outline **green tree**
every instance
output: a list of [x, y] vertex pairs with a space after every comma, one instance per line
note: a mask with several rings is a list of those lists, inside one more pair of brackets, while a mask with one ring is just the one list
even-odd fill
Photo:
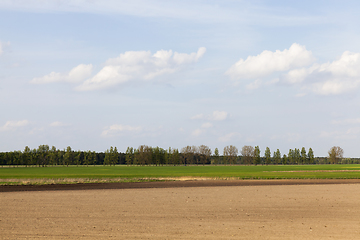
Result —
[[171, 155], [172, 159], [172, 163], [175, 165], [179, 165], [180, 163], [180, 154], [178, 149], [173, 149], [172, 152], [172, 157]]
[[90, 164], [93, 164], [95, 167], [95, 165], [97, 161], [97, 155], [95, 151], [93, 151], [91, 155]]
[[140, 145], [137, 151], [136, 157], [138, 162], [138, 164], [145, 165], [151, 164], [152, 156], [152, 148], [148, 146], [144, 145]]
[[197, 148], [198, 150], [199, 156], [200, 154], [200, 163], [204, 165], [204, 164], [209, 162], [210, 160], [211, 154], [211, 150], [208, 146], [204, 145], [202, 145]]
[[22, 159], [22, 152], [20, 151], [13, 151], [13, 164], [16, 165], [17, 168], [19, 164], [20, 166]]
[[84, 152], [83, 156], [83, 160], [84, 164], [88, 167], [88, 166], [90, 162], [91, 155], [91, 151], [88, 151]]
[[232, 145], [231, 145], [224, 147], [223, 155], [224, 157], [224, 163], [235, 164], [236, 164], [237, 160], [238, 153], [238, 149], [234, 146]]
[[308, 155], [308, 163], [310, 164], [314, 164], [314, 154], [312, 148], [309, 148]]
[[218, 148], [215, 148], [214, 153], [214, 164], [217, 165], [219, 164], [219, 161], [220, 157]]
[[152, 159], [152, 164], [159, 165], [163, 165], [165, 161], [165, 150], [157, 146], [157, 147], [152, 149], [152, 155], [153, 161]]
[[57, 164], [58, 157], [57, 150], [55, 146], [52, 146], [52, 147], [49, 153], [50, 157], [49, 158], [49, 162], [52, 166], [53, 165]]
[[257, 165], [261, 163], [260, 150], [259, 146], [255, 146], [254, 153], [254, 164]]
[[68, 146], [64, 155], [64, 159], [63, 159], [65, 164], [68, 166], [66, 167], [70, 166], [68, 165], [73, 163], [73, 152], [70, 146]]
[[344, 152], [342, 148], [338, 146], [333, 146], [328, 152], [328, 159], [331, 164], [338, 164], [341, 159], [343, 158], [343, 154]]
[[105, 156], [103, 164], [104, 166], [106, 165], [110, 165], [111, 161], [111, 155], [110, 151], [113, 151], [112, 146], [109, 151], [109, 149], [108, 148], [105, 152]]
[[125, 161], [127, 165], [131, 165], [132, 164], [133, 154], [133, 149], [132, 147], [128, 147], [126, 151], [126, 154]]
[[299, 164], [301, 160], [301, 156], [300, 151], [299, 149], [295, 148], [293, 154], [293, 158], [294, 164]]
[[242, 159], [242, 163], [245, 164], [252, 164], [254, 159], [254, 147], [252, 146], [246, 146], [246, 145], [242, 147], [241, 151]]
[[81, 165], [81, 158], [82, 152], [79, 150], [74, 153], [74, 158], [77, 166]]
[[165, 164], [168, 165], [172, 164], [171, 158], [172, 152], [171, 146], [170, 148], [169, 146], [168, 150], [165, 151]]
[[114, 147], [112, 155], [111, 162], [114, 166], [118, 163], [119, 155], [119, 151], [118, 153], [117, 147]]
[[186, 166], [188, 164], [194, 164], [194, 156], [196, 151], [196, 147], [194, 146], [186, 146], [181, 149], [182, 163], [183, 164]]
[[63, 150], [59, 150], [57, 154], [58, 154], [58, 163], [63, 165], [63, 166], [65, 165], [64, 156], [66, 151], [65, 149]]
[[37, 150], [38, 156], [38, 165], [41, 166], [45, 167], [48, 163], [49, 159], [49, 146], [47, 145], [40, 145]]
[[301, 164], [307, 164], [307, 154], [305, 148], [306, 147], [302, 147], [301, 152], [301, 154], [300, 159], [302, 160], [300, 160]]
[[38, 161], [38, 156], [37, 149], [32, 149], [31, 152], [30, 157], [31, 165], [37, 165]]
[[274, 151], [273, 157], [274, 161], [274, 164], [280, 164], [281, 162], [281, 154], [279, 149], [277, 149], [275, 153]]
[[31, 162], [31, 155], [30, 157], [31, 152], [30, 148], [27, 146], [26, 146], [23, 152], [22, 159], [23, 157], [23, 163], [27, 168], [28, 164], [32, 163]]
[[139, 164], [138, 159], [138, 154], [139, 156], [138, 149], [134, 149], [133, 160], [133, 165], [138, 165]]
[[290, 149], [289, 148], [289, 152], [287, 156], [287, 162], [290, 164], [294, 164], [294, 150]]
[[285, 165], [288, 163], [288, 158], [284, 153], [282, 160], [282, 164]]
[[271, 152], [269, 147], [266, 147], [265, 153], [264, 154], [265, 160], [265, 164], [267, 165], [271, 164]]

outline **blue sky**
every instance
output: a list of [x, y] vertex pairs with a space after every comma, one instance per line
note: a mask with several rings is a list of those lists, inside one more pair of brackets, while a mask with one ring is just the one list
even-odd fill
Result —
[[0, 135], [0, 151], [23, 150], [26, 145], [32, 148], [44, 143], [62, 149], [70, 145], [73, 149], [103, 151], [115, 145], [122, 152], [129, 146], [136, 147], [143, 144], [152, 146], [181, 148], [187, 145], [205, 145], [222, 150], [227, 145], [235, 145], [240, 149], [245, 145], [260, 146], [262, 156], [267, 146], [274, 152], [278, 147], [283, 155], [291, 148], [312, 147], [316, 156], [325, 156], [333, 145], [343, 147], [346, 157], [360, 157], [360, 98], [360, 35], [359, 16], [360, 4], [356, 1], [183, 1], [96, 1], [76, 0], [72, 1], [4, 0], [0, 2]]

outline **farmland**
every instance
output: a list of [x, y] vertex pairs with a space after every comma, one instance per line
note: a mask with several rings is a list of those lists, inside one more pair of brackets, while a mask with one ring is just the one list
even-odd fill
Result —
[[[80, 182], [93, 181], [139, 181], [162, 180], [174, 180], [187, 177], [195, 179], [200, 178], [223, 179], [355, 179], [360, 178], [360, 165], [347, 165], [284, 165], [259, 166], [227, 165], [215, 166], [211, 165], [199, 166], [119, 166], [72, 166], [66, 167], [62, 166], [34, 167], [4, 167], [0, 168], [0, 180], [1, 184], [21, 184], [42, 182], [43, 183]], [[30, 181], [23, 181], [26, 179]]]

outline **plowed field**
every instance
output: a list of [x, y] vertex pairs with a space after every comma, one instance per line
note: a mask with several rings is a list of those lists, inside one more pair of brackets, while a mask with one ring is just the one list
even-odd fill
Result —
[[[0, 193], [0, 239], [158, 239], [360, 239], [360, 185], [354, 181], [328, 180], [331, 182], [314, 182], [304, 184], [293, 182], [284, 185], [284, 181], [275, 181], [271, 185], [251, 184], [226, 184], [214, 184], [210, 187], [203, 183], [191, 186], [188, 182], [185, 188], [175, 185], [155, 188], [119, 188], [76, 190], [31, 188], [35, 191], [9, 191]], [[165, 183], [150, 183], [160, 185]]]

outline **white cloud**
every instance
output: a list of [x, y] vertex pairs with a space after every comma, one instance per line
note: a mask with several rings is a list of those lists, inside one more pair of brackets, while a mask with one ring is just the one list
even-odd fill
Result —
[[92, 64], [84, 65], [86, 64], [80, 64], [67, 73], [64, 73], [52, 72], [49, 74], [39, 78], [33, 78], [30, 82], [34, 84], [43, 84], [57, 82], [63, 82], [78, 83], [91, 76], [92, 68], [93, 68]]
[[165, 50], [160, 50], [153, 54], [149, 51], [129, 51], [122, 54], [118, 57], [107, 60], [104, 67], [94, 76], [88, 79], [81, 85], [76, 88], [77, 90], [84, 91], [106, 88], [127, 82], [131, 80], [149, 81], [159, 76], [176, 72], [184, 66], [198, 61], [203, 56], [206, 51], [206, 48], [202, 47], [197, 50], [199, 51], [190, 54], [173, 52], [172, 50], [167, 51]]
[[199, 120], [204, 119], [212, 121], [222, 121], [226, 119], [227, 119], [228, 115], [229, 114], [225, 111], [212, 111], [214, 112], [210, 115], [198, 114], [191, 117], [190, 119], [195, 120]]
[[281, 77], [281, 81], [290, 84], [302, 84], [303, 88], [320, 95], [335, 95], [344, 93], [355, 90], [360, 86], [360, 53], [352, 53], [346, 50], [338, 60], [323, 64], [315, 64], [308, 68], [294, 69]]
[[23, 127], [29, 124], [29, 121], [27, 120], [22, 120], [18, 121], [7, 121], [1, 128], [0, 126], [0, 131], [5, 131], [14, 130], [20, 127]]
[[52, 127], [59, 127], [68, 126], [68, 124], [63, 123], [59, 121], [54, 121], [56, 122], [53, 122], [49, 125]]
[[142, 129], [143, 128], [139, 126], [135, 127], [127, 125], [115, 124], [108, 127], [102, 132], [101, 136], [105, 137], [110, 136], [117, 135], [123, 133], [136, 132], [140, 132]]
[[[272, 85], [275, 83], [280, 83], [300, 86], [300, 93], [296, 96], [303, 96], [310, 92], [321, 95], [337, 95], [357, 90], [360, 86], [360, 53], [353, 53], [346, 50], [338, 60], [322, 64], [313, 63], [314, 58], [311, 51], [306, 50], [305, 46], [294, 43], [288, 50], [271, 52], [272, 51], [264, 51], [260, 54], [256, 56], [250, 56], [245, 60], [241, 59], [225, 73], [234, 79], [254, 79], [254, 81], [245, 85], [247, 89], [253, 90], [268, 85]], [[271, 81], [264, 81], [264, 78], [278, 71], [278, 77]], [[312, 63], [312, 66], [306, 66]]]
[[222, 121], [226, 119], [227, 119], [228, 115], [228, 113], [224, 111], [214, 111], [212, 115], [211, 119], [217, 121]]
[[278, 50], [273, 52], [266, 50], [260, 54], [256, 56], [250, 56], [245, 60], [241, 59], [230, 68], [225, 74], [228, 75], [233, 79], [254, 79], [262, 77], [267, 76], [275, 72], [283, 71], [287, 71], [291, 69], [306, 66], [314, 62], [314, 58], [311, 51], [306, 50], [305, 46], [302, 46], [296, 43], [293, 43], [290, 48], [282, 51]]

